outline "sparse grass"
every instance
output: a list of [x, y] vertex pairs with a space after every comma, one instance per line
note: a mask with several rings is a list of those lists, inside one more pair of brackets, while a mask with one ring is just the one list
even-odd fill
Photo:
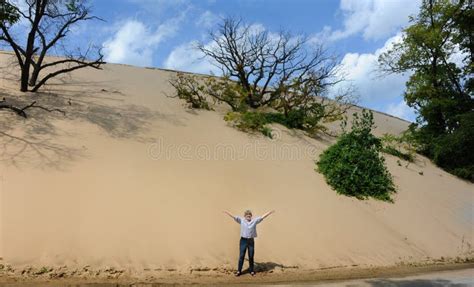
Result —
[[395, 148], [390, 146], [387, 146], [382, 148], [382, 152], [395, 156], [403, 160], [407, 161], [411, 163], [414, 162], [414, 157], [413, 155], [409, 153], [405, 153]]
[[41, 267], [37, 272], [36, 270], [35, 275], [40, 275], [50, 272], [52, 269], [48, 267], [45, 266]]
[[389, 134], [385, 134], [381, 137], [382, 147], [381, 151], [388, 154], [395, 156], [410, 163], [415, 162], [416, 150], [405, 134], [398, 136], [399, 137]]

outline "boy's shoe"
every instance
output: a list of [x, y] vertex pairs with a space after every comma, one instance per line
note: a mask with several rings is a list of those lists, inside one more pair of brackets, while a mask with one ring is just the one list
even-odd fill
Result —
[[239, 277], [241, 274], [241, 272], [236, 272], [235, 275], [237, 277]]
[[251, 277], [252, 276], [255, 276], [256, 273], [252, 271], [253, 272], [250, 272]]

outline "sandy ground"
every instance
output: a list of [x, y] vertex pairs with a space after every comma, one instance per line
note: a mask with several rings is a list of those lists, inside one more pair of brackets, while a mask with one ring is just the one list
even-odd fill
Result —
[[454, 264], [438, 263], [427, 265], [402, 265], [386, 267], [358, 268], [337, 268], [313, 270], [273, 270], [273, 272], [259, 272], [254, 277], [248, 274], [238, 277], [222, 272], [200, 270], [184, 274], [161, 274], [157, 272], [149, 271], [147, 276], [142, 278], [134, 278], [123, 275], [113, 278], [113, 276], [103, 277], [91, 275], [85, 276], [54, 278], [50, 276], [54, 271], [36, 275], [16, 276], [6, 273], [0, 273], [0, 285], [13, 287], [24, 286], [41, 286], [45, 287], [62, 286], [89, 286], [94, 287], [117, 286], [141, 286], [145, 287], [175, 285], [173, 284], [205, 286], [240, 286], [244, 285], [267, 286], [293, 286], [297, 285], [312, 286], [421, 286], [471, 286], [474, 279], [474, 263], [462, 263]]
[[[233, 270], [237, 261], [239, 226], [220, 212], [225, 208], [237, 214], [250, 207], [257, 215], [272, 209], [277, 212], [259, 226], [259, 236], [256, 242], [256, 259], [264, 272], [276, 267], [285, 270], [312, 270], [320, 268], [390, 266], [404, 262], [462, 261], [473, 256], [474, 185], [458, 179], [436, 167], [425, 158], [419, 156], [415, 164], [398, 166], [396, 158], [387, 155], [387, 165], [394, 178], [398, 190], [393, 204], [371, 200], [363, 201], [337, 195], [314, 170], [316, 157], [335, 140], [326, 136], [311, 138], [301, 132], [274, 125], [274, 139], [243, 133], [227, 125], [223, 118], [225, 110], [218, 106], [215, 111], [189, 111], [180, 100], [168, 97], [174, 92], [167, 82], [173, 72], [120, 65], [106, 65], [103, 70], [83, 70], [53, 82], [40, 94], [28, 94], [18, 97], [17, 71], [9, 66], [11, 55], [1, 54], [0, 96], [25, 103], [35, 100], [42, 105], [63, 108], [67, 116], [31, 109], [29, 119], [24, 120], [6, 112], [0, 117], [0, 179], [1, 237], [0, 254], [4, 262], [16, 270], [66, 267], [70, 270], [82, 270], [85, 266], [97, 270], [122, 270], [138, 276], [146, 276], [146, 270], [168, 270], [187, 273], [191, 270]], [[405, 121], [376, 113], [376, 134], [401, 132], [409, 125]]]

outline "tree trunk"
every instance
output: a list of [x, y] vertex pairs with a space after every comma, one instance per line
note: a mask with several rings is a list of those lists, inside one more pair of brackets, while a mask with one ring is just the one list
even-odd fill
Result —
[[[28, 91], [28, 87], [30, 74], [30, 70], [31, 62], [34, 52], [34, 43], [35, 37], [36, 27], [32, 27], [31, 31], [29, 32], [26, 49], [24, 64], [21, 71], [21, 85], [20, 89], [23, 93], [24, 92]], [[38, 17], [38, 15], [35, 16]]]
[[21, 71], [21, 84], [20, 91], [24, 92], [28, 91], [28, 87], [30, 74], [30, 67], [32, 63], [32, 58], [35, 52], [35, 48], [34, 45], [36, 33], [38, 26], [43, 15], [45, 6], [46, 6], [47, 0], [41, 1], [38, 0], [36, 3], [35, 16], [31, 29], [28, 35], [24, 64]]
[[248, 106], [254, 109], [259, 108], [261, 106], [259, 102], [255, 100], [251, 92], [248, 92], [248, 95], [246, 99], [246, 102]]
[[34, 67], [33, 71], [29, 80], [29, 85], [31, 86], [35, 86], [39, 75], [40, 69], [36, 67]]
[[21, 81], [20, 90], [21, 92], [25, 92], [28, 91], [29, 70], [29, 68], [30, 62], [27, 60], [25, 60], [25, 64], [22, 69], [21, 72]]

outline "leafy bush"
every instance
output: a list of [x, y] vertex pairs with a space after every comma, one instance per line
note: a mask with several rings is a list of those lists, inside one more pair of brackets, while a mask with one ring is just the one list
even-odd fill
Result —
[[292, 109], [286, 114], [278, 112], [265, 113], [265, 116], [268, 122], [278, 123], [287, 127], [291, 129], [298, 129], [310, 132], [314, 132], [318, 129], [324, 128], [320, 124], [321, 120], [323, 119], [318, 116], [303, 109]]
[[335, 144], [324, 151], [321, 155], [316, 168], [325, 176], [327, 183], [333, 187], [338, 193], [362, 199], [369, 197], [387, 201], [392, 201], [390, 195], [396, 190], [391, 176], [384, 164], [384, 159], [380, 154], [382, 147], [381, 140], [374, 136], [371, 132], [374, 124], [372, 112], [364, 110], [361, 117], [355, 112], [350, 133], [345, 131], [346, 124], [344, 120], [343, 125], [343, 133]]
[[232, 81], [227, 77], [218, 78], [213, 76], [207, 77], [200, 76], [178, 72], [176, 76], [169, 81], [176, 91], [176, 97], [185, 100], [190, 106], [190, 108], [211, 110], [210, 104], [207, 100], [208, 98], [212, 99], [214, 103], [222, 103], [226, 104], [234, 111], [246, 111], [247, 107], [244, 93], [240, 85]]
[[276, 90], [277, 96], [272, 106], [278, 113], [268, 115], [272, 117], [270, 121], [279, 123], [289, 128], [300, 129], [312, 133], [325, 128], [320, 123], [342, 120], [342, 116], [354, 103], [355, 99], [351, 89], [341, 91], [331, 100], [321, 93], [320, 79], [318, 75], [312, 73], [307, 78], [301, 79], [295, 79], [286, 85], [281, 86]]
[[247, 132], [259, 132], [266, 136], [271, 138], [272, 136], [271, 134], [272, 130], [267, 126], [268, 122], [266, 118], [265, 114], [258, 112], [251, 112], [247, 111], [241, 113], [237, 112], [233, 112], [227, 113], [224, 118], [226, 121], [231, 123], [240, 130]]
[[190, 108], [196, 109], [200, 109], [211, 110], [210, 105], [206, 99], [206, 86], [198, 83], [196, 76], [192, 75], [188, 75], [179, 72], [174, 78], [169, 81], [171, 85], [175, 88], [176, 92], [176, 97], [184, 100], [188, 103]]
[[224, 119], [228, 122], [231, 122], [234, 126], [243, 131], [249, 132], [260, 132], [271, 138], [271, 130], [266, 124], [277, 123], [283, 125], [290, 129], [299, 129], [310, 132], [314, 132], [318, 129], [324, 129], [324, 126], [319, 125], [320, 119], [314, 116], [305, 114], [302, 110], [291, 110], [286, 114], [278, 112], [264, 112], [257, 110], [244, 109], [239, 112], [231, 112], [226, 115]]
[[231, 80], [227, 76], [221, 77], [223, 78], [209, 77], [205, 82], [207, 94], [213, 98], [216, 102], [220, 103], [224, 103], [228, 105], [233, 111], [247, 111], [247, 105], [245, 102], [245, 93], [241, 86], [237, 83]]

